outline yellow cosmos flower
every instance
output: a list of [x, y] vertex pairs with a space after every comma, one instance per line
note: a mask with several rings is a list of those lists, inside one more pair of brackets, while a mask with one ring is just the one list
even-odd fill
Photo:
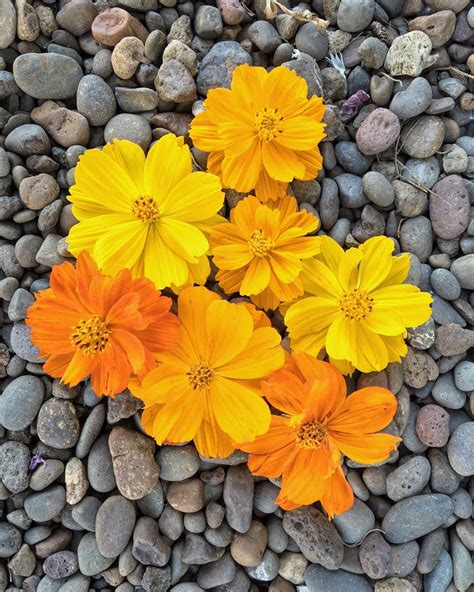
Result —
[[158, 366], [146, 376], [141, 384], [130, 384], [133, 394], [144, 401], [145, 407], [142, 418], [142, 426], [160, 445], [164, 442], [177, 443], [193, 440], [200, 454], [209, 457], [227, 457], [235, 448], [231, 441], [251, 441], [268, 430], [270, 423], [270, 411], [262, 396], [260, 380], [284, 365], [284, 352], [280, 345], [280, 337], [277, 331], [270, 327], [255, 328], [251, 313], [245, 305], [229, 303], [204, 287], [189, 287], [182, 290], [178, 299], [178, 315], [181, 321], [179, 346], [165, 355], [157, 354]]
[[266, 309], [275, 309], [280, 303], [293, 300], [304, 292], [299, 276], [303, 267], [302, 260], [312, 257], [319, 252], [319, 238], [304, 236], [318, 229], [319, 222], [317, 217], [303, 210], [298, 212], [296, 199], [287, 195], [272, 206], [261, 204], [256, 197], [250, 196], [240, 201], [230, 212], [230, 221], [214, 226], [210, 238], [213, 260], [219, 270], [215, 278], [226, 293], [239, 292], [250, 297], [260, 307]]
[[80, 222], [70, 230], [68, 238], [69, 250], [76, 257], [84, 250], [88, 250], [104, 273], [114, 275], [122, 268], [130, 269], [133, 277], [147, 277], [160, 289], [196, 281], [204, 283], [209, 272], [207, 253], [209, 245], [205, 235], [216, 222], [223, 221], [216, 214], [223, 205], [224, 195], [218, 178], [212, 174], [192, 171], [191, 153], [183, 138], [168, 134], [155, 143], [146, 157], [143, 151], [137, 144], [124, 140], [106, 145], [103, 150], [96, 149], [88, 150], [81, 157], [75, 173], [76, 183], [69, 191], [73, 214]]
[[409, 272], [409, 255], [405, 254], [397, 257], [392, 256], [394, 246], [392, 241], [385, 237], [375, 237], [367, 241], [357, 249], [353, 248], [345, 252], [333, 239], [325, 236], [321, 238], [321, 252], [319, 256], [307, 262], [301, 277], [306, 292], [313, 295], [302, 299], [291, 306], [285, 316], [293, 350], [318, 355], [324, 346], [328, 354], [343, 372], [350, 373], [355, 367], [363, 372], [381, 371], [391, 362], [399, 361], [406, 354], [407, 348], [404, 340], [407, 327], [415, 327], [427, 321], [431, 313], [430, 306], [432, 299], [430, 295], [409, 284], [402, 284]]
[[223, 185], [244, 193], [253, 190], [262, 201], [278, 199], [287, 193], [287, 186], [293, 179], [308, 180], [314, 178], [322, 166], [322, 159], [317, 146], [324, 137], [325, 124], [321, 123], [325, 110], [320, 96], [307, 99], [307, 82], [294, 72], [282, 66], [274, 68], [269, 74], [264, 68], [241, 65], [234, 70], [231, 89], [211, 89], [204, 103], [205, 109], [191, 123], [190, 135], [196, 147], [209, 153], [208, 166], [210, 171], [221, 177]]

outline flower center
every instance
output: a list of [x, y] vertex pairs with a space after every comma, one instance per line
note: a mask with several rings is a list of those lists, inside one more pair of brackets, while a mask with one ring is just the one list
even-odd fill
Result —
[[152, 197], [148, 196], [139, 196], [133, 203], [132, 209], [132, 213], [142, 222], [146, 223], [150, 223], [155, 221], [159, 218], [160, 214], [159, 208], [157, 203]]
[[301, 424], [296, 435], [296, 443], [301, 447], [307, 449], [312, 449], [319, 448], [326, 438], [328, 434], [328, 431], [325, 425], [315, 420], [310, 420]]
[[258, 257], [263, 257], [270, 251], [271, 251], [274, 245], [274, 241], [272, 239], [265, 237], [262, 230], [256, 230], [251, 236], [248, 243], [253, 254]]
[[186, 374], [188, 378], [189, 383], [193, 390], [201, 390], [207, 387], [212, 380], [214, 376], [214, 371], [211, 367], [206, 364], [200, 363], [190, 368]]
[[373, 299], [366, 292], [355, 289], [350, 292], [343, 295], [339, 303], [341, 312], [350, 320], [355, 320], [359, 321], [365, 319], [372, 310], [373, 306]]
[[255, 114], [255, 125], [259, 138], [266, 141], [274, 140], [281, 132], [279, 124], [283, 120], [283, 116], [278, 113], [278, 110], [265, 107], [262, 111]]
[[84, 354], [88, 356], [92, 356], [102, 352], [108, 344], [110, 333], [106, 324], [97, 314], [87, 319], [83, 319], [76, 325], [73, 328], [70, 338], [71, 343], [75, 346], [81, 349]]

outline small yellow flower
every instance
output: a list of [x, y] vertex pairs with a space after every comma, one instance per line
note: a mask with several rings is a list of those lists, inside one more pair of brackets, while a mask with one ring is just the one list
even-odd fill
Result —
[[294, 72], [282, 66], [274, 68], [269, 74], [264, 68], [241, 65], [234, 70], [231, 89], [222, 88], [210, 90], [204, 104], [206, 109], [195, 117], [191, 125], [190, 135], [196, 147], [209, 153], [208, 166], [211, 172], [221, 177], [223, 185], [244, 193], [254, 190], [261, 201], [274, 200], [287, 194], [287, 186], [293, 179], [308, 180], [314, 178], [322, 167], [322, 159], [317, 145], [324, 137], [325, 124], [321, 123], [325, 110], [320, 96], [307, 99], [307, 82]]
[[81, 157], [75, 173], [76, 183], [70, 190], [73, 214], [80, 222], [70, 230], [68, 238], [69, 250], [76, 257], [84, 250], [89, 251], [103, 272], [113, 276], [122, 268], [130, 269], [133, 277], [148, 277], [159, 290], [171, 286], [178, 287], [194, 281], [204, 283], [209, 273], [207, 253], [209, 245], [205, 235], [215, 223], [223, 220], [217, 214], [223, 204], [224, 197], [218, 177], [209, 173], [192, 172], [192, 160], [189, 148], [181, 137], [167, 134], [155, 143], [146, 157], [143, 151], [137, 144], [124, 140], [106, 145], [103, 150], [95, 149], [89, 150]]
[[239, 292], [250, 297], [257, 306], [266, 309], [275, 309], [280, 303], [293, 300], [304, 292], [299, 276], [303, 267], [302, 260], [313, 256], [319, 252], [319, 238], [304, 236], [318, 229], [319, 222], [317, 217], [303, 210], [298, 212], [296, 199], [287, 195], [272, 206], [261, 204], [256, 197], [249, 196], [238, 203], [230, 214], [230, 221], [214, 226], [210, 238], [213, 260], [219, 270], [216, 277], [222, 288], [227, 293]]
[[324, 347], [332, 360], [344, 373], [351, 373], [355, 367], [362, 372], [381, 371], [391, 362], [398, 362], [406, 353], [406, 328], [418, 326], [428, 320], [431, 313], [430, 306], [432, 299], [430, 295], [409, 284], [402, 284], [409, 272], [409, 255], [405, 254], [397, 257], [392, 256], [394, 245], [390, 239], [382, 236], [370, 239], [358, 248], [352, 248], [345, 252], [333, 239], [325, 236], [321, 238], [321, 252], [319, 256], [306, 262], [301, 276], [306, 293], [313, 295], [302, 299], [290, 306], [285, 316], [293, 351], [318, 355]]

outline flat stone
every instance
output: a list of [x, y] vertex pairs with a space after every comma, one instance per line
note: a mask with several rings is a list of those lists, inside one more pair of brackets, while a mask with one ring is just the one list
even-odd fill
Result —
[[42, 382], [38, 377], [32, 376], [20, 376], [9, 383], [3, 392], [0, 398], [0, 424], [8, 430], [17, 431], [24, 430], [32, 423], [36, 416], [43, 401], [44, 393], [44, 386]]
[[435, 154], [441, 147], [443, 143], [445, 135], [445, 128], [441, 118], [434, 116], [424, 115], [413, 121], [406, 123], [402, 131], [400, 138], [403, 147], [403, 151], [413, 158], [427, 158]]
[[[152, 519], [148, 517], [141, 517], [137, 522], [133, 534], [133, 542], [132, 553], [134, 558], [144, 565], [152, 565], [157, 567], [161, 567], [167, 564], [171, 553], [171, 548], [163, 539], [159, 533], [158, 524]], [[195, 563], [195, 561], [189, 561], [189, 563]], [[185, 551], [183, 548], [183, 556]]]
[[266, 528], [261, 522], [253, 521], [249, 530], [245, 534], [236, 533], [233, 538], [230, 551], [233, 558], [238, 564], [247, 567], [254, 567], [258, 566], [262, 559], [268, 540]]
[[172, 482], [169, 486], [167, 492], [167, 499], [169, 504], [176, 510], [187, 513], [191, 513], [196, 512], [202, 509], [204, 505], [204, 483], [199, 479], [190, 479], [178, 482]]
[[93, 532], [95, 532], [96, 524], [96, 519], [97, 513], [101, 505], [101, 503], [99, 499], [93, 496], [86, 496], [76, 505], [72, 509], [72, 513], [71, 513], [73, 520], [86, 530]]
[[334, 570], [330, 570], [318, 565], [310, 565], [306, 571], [305, 576], [305, 580], [308, 592], [338, 592], [342, 590], [354, 592], [372, 592], [373, 588], [367, 579], [362, 575], [351, 573], [342, 569]]
[[28, 448], [24, 443], [13, 441], [9, 442], [7, 441], [0, 445], [0, 482], [13, 494], [17, 494], [27, 489], [29, 482], [28, 470], [30, 457], [30, 452]]
[[64, 550], [53, 554], [48, 557], [43, 564], [43, 569], [46, 575], [55, 580], [71, 576], [78, 570], [78, 563], [76, 554], [70, 551]]
[[438, 236], [444, 239], [453, 239], [459, 237], [466, 229], [469, 223], [470, 211], [469, 197], [466, 184], [463, 178], [458, 175], [448, 175], [439, 181], [433, 186], [429, 201], [430, 216], [434, 232]]
[[362, 542], [359, 548], [359, 555], [360, 563], [364, 571], [370, 578], [379, 580], [387, 576], [391, 568], [392, 558], [392, 552], [391, 547], [384, 538], [380, 532], [370, 532]]
[[474, 474], [474, 459], [471, 453], [474, 442], [474, 422], [466, 422], [457, 427], [450, 438], [447, 451], [450, 464], [457, 473], [464, 476], [469, 476]]
[[60, 106], [53, 101], [46, 101], [40, 106], [33, 109], [31, 116], [33, 121], [42, 126], [55, 141], [60, 145], [66, 148], [77, 145], [86, 146], [89, 141], [89, 124], [86, 118], [82, 114]]
[[423, 69], [431, 64], [430, 56], [432, 48], [432, 43], [428, 35], [421, 31], [411, 31], [395, 38], [392, 43], [387, 54], [385, 62], [385, 69], [393, 76], [398, 76], [402, 75], [415, 77], [420, 75]]
[[12, 525], [6, 522], [0, 522], [0, 558], [7, 558], [12, 556], [21, 548], [22, 539], [20, 531]]
[[19, 357], [28, 362], [37, 363], [41, 362], [41, 358], [39, 356], [39, 349], [31, 344], [30, 328], [23, 322], [17, 322], [13, 324], [13, 328], [10, 335], [11, 348]]
[[400, 123], [398, 117], [388, 109], [381, 108], [377, 108], [367, 117], [357, 131], [356, 137], [357, 145], [361, 152], [366, 155], [374, 155], [384, 151], [395, 143], [400, 134]]
[[333, 522], [346, 544], [352, 544], [360, 542], [375, 525], [375, 518], [371, 509], [359, 499], [355, 498], [353, 506], [345, 512], [334, 517]]
[[200, 65], [197, 80], [197, 89], [200, 95], [206, 96], [208, 91], [213, 88], [230, 88], [232, 74], [236, 67], [242, 64], [252, 64], [251, 56], [235, 41], [223, 41], [215, 44], [205, 56]]
[[27, 94], [38, 99], [64, 99], [74, 96], [83, 73], [81, 68], [75, 60], [70, 57], [54, 53], [28, 53], [18, 56], [13, 65], [13, 72], [17, 85]]
[[76, 443], [79, 437], [79, 432], [80, 428], [79, 423], [74, 405], [69, 401], [53, 398], [46, 401], [41, 407], [38, 415], [37, 426], [38, 436], [41, 441], [49, 446], [61, 449], [67, 449], [73, 447]]
[[116, 495], [107, 498], [98, 510], [96, 518], [96, 541], [99, 552], [105, 557], [114, 558], [118, 556], [126, 547], [132, 535], [136, 519], [136, 513], [134, 504], [130, 501], [121, 496]]
[[114, 558], [107, 558], [100, 554], [97, 545], [96, 539], [94, 533], [86, 533], [82, 538], [79, 543], [77, 551], [79, 568], [81, 573], [85, 576], [93, 576], [102, 572], [110, 567], [114, 561]]
[[30, 495], [25, 499], [24, 506], [26, 512], [30, 518], [36, 522], [47, 522], [60, 514], [66, 503], [66, 495], [64, 487], [60, 485], [54, 485], [42, 491]]
[[254, 489], [254, 484], [253, 479], [249, 471], [245, 465], [239, 465], [228, 469], [224, 485], [223, 496], [224, 502], [226, 509], [226, 519], [229, 525], [237, 532], [244, 533], [248, 531], [251, 525]]
[[112, 459], [108, 444], [109, 434], [104, 434], [95, 442], [90, 451], [88, 458], [87, 468], [88, 478], [92, 488], [96, 491], [102, 493], [106, 493], [111, 491], [117, 486], [113, 468]]
[[15, 39], [16, 29], [16, 12], [13, 3], [9, 0], [0, 0], [0, 49], [4, 49], [9, 47]]

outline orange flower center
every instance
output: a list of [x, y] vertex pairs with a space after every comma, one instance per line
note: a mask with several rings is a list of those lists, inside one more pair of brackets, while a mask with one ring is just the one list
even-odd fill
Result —
[[261, 140], [270, 141], [274, 140], [282, 131], [279, 124], [283, 120], [283, 116], [279, 114], [277, 109], [273, 109], [266, 107], [261, 111], [255, 114], [255, 122], [254, 124], [257, 131], [258, 135]]
[[301, 447], [307, 449], [312, 449], [319, 448], [326, 438], [328, 434], [328, 431], [325, 425], [315, 420], [311, 420], [301, 424], [296, 435], [296, 443]]
[[355, 320], [359, 321], [365, 319], [372, 310], [373, 306], [373, 299], [366, 292], [355, 289], [350, 292], [343, 295], [339, 303], [341, 312], [350, 320]]
[[265, 237], [265, 236], [262, 230], [256, 230], [252, 235], [248, 243], [253, 254], [258, 257], [264, 257], [272, 249], [274, 245], [274, 241], [272, 239]]
[[206, 364], [201, 363], [190, 368], [186, 374], [188, 378], [189, 383], [193, 390], [201, 390], [207, 387], [212, 380], [214, 376], [214, 369]]
[[155, 221], [160, 217], [160, 213], [158, 205], [156, 201], [150, 196], [141, 196], [133, 202], [132, 212], [140, 221], [148, 224]]
[[70, 340], [73, 345], [81, 349], [82, 353], [88, 356], [93, 356], [103, 351], [108, 343], [110, 333], [106, 324], [97, 314], [89, 318], [81, 320], [78, 324], [74, 326], [71, 335]]

